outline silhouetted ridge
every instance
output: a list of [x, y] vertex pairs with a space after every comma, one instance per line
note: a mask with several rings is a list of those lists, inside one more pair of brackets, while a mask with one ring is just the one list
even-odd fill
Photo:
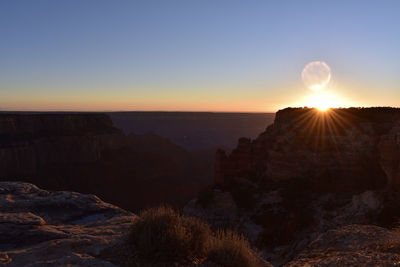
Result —
[[39, 114], [14, 114], [0, 113], [0, 145], [6, 146], [6, 145], [19, 140], [23, 141], [43, 138], [51, 136], [80, 136], [106, 134], [118, 134], [122, 133], [120, 130], [114, 127], [111, 120], [107, 115], [96, 113], [90, 114], [86, 113], [58, 114], [51, 114], [47, 113]]
[[301, 178], [330, 190], [351, 191], [358, 191], [380, 187], [398, 180], [397, 173], [388, 169], [391, 161], [390, 151], [399, 147], [396, 134], [400, 120], [400, 109], [392, 108], [365, 108], [331, 109], [325, 112], [321, 112], [316, 109], [306, 108], [288, 108], [277, 112], [274, 124], [270, 126], [254, 140], [240, 139], [237, 147], [229, 156], [224, 156], [222, 152], [217, 153], [216, 183], [241, 178], [253, 180], [277, 181]]
[[323, 120], [327, 118], [337, 124], [341, 124], [341, 127], [353, 127], [360, 123], [366, 123], [385, 124], [392, 123], [400, 119], [400, 108], [382, 107], [372, 107], [368, 108], [331, 108], [324, 112], [322, 112], [314, 108], [287, 108], [277, 112], [274, 123], [275, 125], [290, 124], [297, 125], [302, 122], [313, 119], [317, 119], [317, 121], [325, 123], [330, 120]]
[[131, 210], [164, 202], [176, 205], [182, 205], [189, 199], [195, 195], [198, 190], [210, 182], [212, 173], [211, 163], [199, 156], [193, 155], [164, 138], [151, 133], [140, 135], [133, 134], [126, 135], [120, 130], [114, 127], [108, 115], [97, 113], [70, 113], [10, 114], [0, 113], [0, 180], [7, 180], [28, 181], [50, 190], [72, 190], [87, 193], [94, 193], [111, 202]]

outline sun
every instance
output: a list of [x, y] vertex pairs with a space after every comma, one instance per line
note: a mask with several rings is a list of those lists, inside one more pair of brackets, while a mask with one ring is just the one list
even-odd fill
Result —
[[310, 90], [311, 92], [305, 101], [306, 105], [310, 107], [317, 108], [319, 111], [324, 112], [330, 108], [337, 107], [341, 101], [336, 96], [329, 92], [330, 91], [327, 87], [331, 80], [331, 68], [325, 62], [321, 61], [314, 61], [307, 64], [303, 69], [301, 76], [304, 83]]
[[339, 98], [335, 95], [331, 93], [325, 92], [315, 92], [307, 97], [306, 102], [307, 106], [315, 108], [317, 108], [319, 111], [324, 112], [330, 109], [330, 108], [339, 107], [341, 102]]
[[324, 103], [320, 103], [322, 104], [316, 106], [316, 107], [319, 111], [324, 112], [330, 109], [330, 106]]
[[337, 91], [337, 85], [331, 83], [332, 76], [331, 73], [331, 69], [327, 63], [323, 61], [314, 61], [307, 64], [303, 69], [301, 75], [302, 80], [306, 86], [309, 90], [307, 95], [298, 99], [294, 105], [299, 106], [314, 108], [322, 112], [326, 112], [333, 108], [338, 108], [348, 106], [348, 101], [335, 91]]

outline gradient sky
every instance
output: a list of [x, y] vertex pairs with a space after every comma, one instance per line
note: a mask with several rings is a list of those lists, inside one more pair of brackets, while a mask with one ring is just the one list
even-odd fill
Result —
[[44, 0], [2, 0], [0, 6], [0, 110], [162, 110], [227, 111], [272, 111], [289, 106], [307, 106], [306, 96], [311, 93], [301, 81], [301, 71], [309, 61], [325, 61], [332, 69], [332, 78], [328, 90], [340, 99], [338, 106], [400, 106], [400, 1], [282, 1], [162, 0], [158, 1]]

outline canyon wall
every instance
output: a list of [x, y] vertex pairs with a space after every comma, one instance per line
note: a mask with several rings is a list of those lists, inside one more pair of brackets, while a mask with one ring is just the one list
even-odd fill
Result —
[[120, 130], [114, 127], [111, 120], [106, 114], [94, 113], [64, 113], [12, 114], [0, 113], [0, 181], [24, 181], [31, 182], [48, 190], [71, 190], [83, 193], [93, 193], [112, 203], [131, 210], [136, 210], [161, 203], [167, 203], [179, 206], [183, 205], [201, 189], [212, 181], [212, 162], [203, 156], [190, 153], [166, 139], [151, 133], [140, 135], [132, 134], [126, 135]]
[[124, 140], [121, 140], [122, 132], [113, 127], [111, 120], [105, 114], [34, 114], [30, 115], [14, 114], [0, 114], [0, 178], [34, 176], [42, 166], [56, 164], [74, 164], [95, 162], [100, 159], [104, 150], [109, 149], [115, 149], [122, 146]]
[[254, 140], [240, 139], [237, 147], [229, 156], [220, 151], [216, 155], [215, 184], [225, 184], [237, 179], [246, 179], [254, 182], [265, 181], [276, 183], [297, 178], [306, 180], [318, 190], [339, 191], [348, 191], [352, 192], [387, 187], [399, 186], [400, 180], [400, 109], [387, 108], [337, 109], [332, 109], [326, 112], [305, 108], [288, 108], [277, 112], [274, 124], [270, 126]]

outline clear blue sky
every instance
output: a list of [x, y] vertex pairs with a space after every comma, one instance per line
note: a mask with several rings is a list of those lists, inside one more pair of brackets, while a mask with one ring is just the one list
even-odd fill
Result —
[[29, 110], [204, 110], [227, 111], [273, 111], [288, 106], [303, 105], [302, 98], [310, 93], [301, 80], [301, 69], [310, 61], [325, 61], [332, 69], [331, 94], [340, 95], [341, 105], [372, 106], [400, 106], [400, 1], [282, 1], [162, 0], [158, 1], [46, 0], [2, 0], [0, 6], [0, 109]]

